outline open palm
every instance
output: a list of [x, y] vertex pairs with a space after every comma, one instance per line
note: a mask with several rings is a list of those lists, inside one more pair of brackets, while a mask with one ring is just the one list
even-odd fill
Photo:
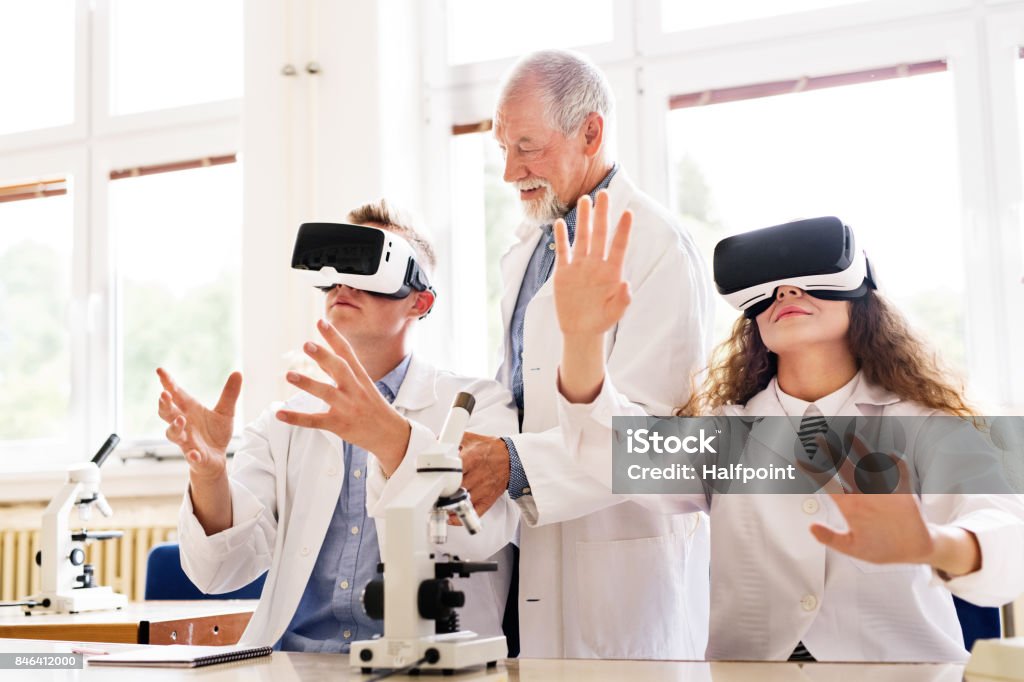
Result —
[[207, 408], [177, 384], [166, 370], [158, 367], [157, 372], [164, 389], [159, 399], [158, 414], [169, 425], [165, 436], [181, 448], [194, 474], [206, 477], [220, 476], [226, 469], [225, 453], [232, 437], [234, 410], [241, 389], [242, 377], [237, 371], [229, 376], [218, 402], [212, 410]]
[[621, 216], [609, 247], [608, 242], [609, 202], [607, 192], [603, 190], [597, 194], [596, 206], [592, 208], [589, 196], [582, 197], [578, 204], [578, 217], [574, 244], [570, 245], [566, 223], [562, 219], [555, 223], [556, 253], [556, 268], [553, 276], [555, 304], [561, 331], [565, 337], [603, 334], [621, 319], [630, 302], [629, 284], [623, 279], [623, 264], [632, 222], [632, 215], [628, 210]]

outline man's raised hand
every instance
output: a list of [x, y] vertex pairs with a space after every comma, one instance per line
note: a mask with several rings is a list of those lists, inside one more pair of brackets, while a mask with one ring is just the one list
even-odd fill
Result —
[[158, 405], [158, 415], [167, 424], [166, 437], [181, 448], [188, 464], [192, 478], [211, 479], [222, 477], [226, 471], [225, 453], [233, 432], [233, 418], [242, 383], [242, 375], [236, 371], [228, 377], [218, 401], [212, 410], [207, 408], [177, 384], [165, 369], [157, 368], [157, 373], [163, 388]]

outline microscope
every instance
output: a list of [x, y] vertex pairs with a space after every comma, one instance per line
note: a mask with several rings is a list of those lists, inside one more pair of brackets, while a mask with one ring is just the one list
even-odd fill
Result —
[[368, 616], [384, 621], [384, 634], [382, 638], [353, 642], [349, 660], [366, 675], [378, 668], [406, 672], [438, 671], [451, 675], [455, 670], [483, 664], [490, 668], [507, 655], [506, 637], [481, 637], [472, 632], [459, 631], [457, 609], [465, 604], [465, 595], [453, 588], [450, 578], [454, 576], [467, 577], [474, 572], [498, 570], [494, 562], [463, 562], [454, 557], [449, 560], [438, 560], [430, 545], [446, 542], [449, 514], [455, 514], [471, 535], [482, 527], [467, 491], [461, 487], [462, 467], [459, 445], [476, 401], [470, 393], [458, 393], [437, 442], [417, 459], [417, 475], [398, 498], [385, 508], [387, 533], [380, 570], [384, 577], [368, 584], [361, 598]]
[[122, 536], [122, 531], [88, 531], [83, 528], [73, 534], [69, 528], [69, 516], [74, 505], [83, 524], [89, 521], [93, 505], [107, 518], [113, 511], [99, 490], [100, 478], [99, 468], [121, 440], [115, 433], [111, 435], [90, 462], [71, 466], [67, 473], [67, 481], [44, 511], [41, 535], [41, 549], [36, 556], [36, 562], [42, 567], [41, 592], [22, 601], [25, 614], [44, 613], [74, 613], [97, 610], [120, 609], [127, 604], [126, 596], [114, 592], [109, 586], [96, 586], [92, 566], [85, 563], [84, 543], [115, 538]]

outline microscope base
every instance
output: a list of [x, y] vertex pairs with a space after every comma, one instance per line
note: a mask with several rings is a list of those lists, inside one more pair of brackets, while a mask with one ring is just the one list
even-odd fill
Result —
[[[34, 607], [23, 607], [26, 615], [39, 614], [52, 614], [75, 613], [87, 611], [109, 610], [120, 609], [127, 605], [127, 598], [124, 594], [115, 593], [110, 586], [74, 589], [56, 593], [41, 593], [27, 598], [35, 601], [38, 605]], [[49, 606], [43, 606], [44, 600], [49, 600]]]
[[508, 654], [506, 639], [502, 636], [484, 638], [478, 637], [467, 639], [465, 632], [418, 639], [390, 639], [383, 637], [379, 639], [354, 642], [351, 647], [350, 659], [352, 667], [361, 668], [364, 675], [374, 669], [392, 669], [403, 668], [423, 658], [436, 658], [436, 662], [425, 662], [416, 667], [421, 671], [447, 672], [482, 665], [491, 667]]

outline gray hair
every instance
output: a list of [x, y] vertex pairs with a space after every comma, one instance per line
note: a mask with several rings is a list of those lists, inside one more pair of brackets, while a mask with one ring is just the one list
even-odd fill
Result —
[[571, 51], [551, 49], [529, 53], [518, 60], [505, 77], [499, 92], [498, 108], [530, 87], [538, 87], [547, 123], [567, 136], [578, 131], [590, 113], [596, 112], [602, 116], [608, 126], [614, 109], [614, 100], [611, 89], [604, 75], [594, 64], [581, 54]]

